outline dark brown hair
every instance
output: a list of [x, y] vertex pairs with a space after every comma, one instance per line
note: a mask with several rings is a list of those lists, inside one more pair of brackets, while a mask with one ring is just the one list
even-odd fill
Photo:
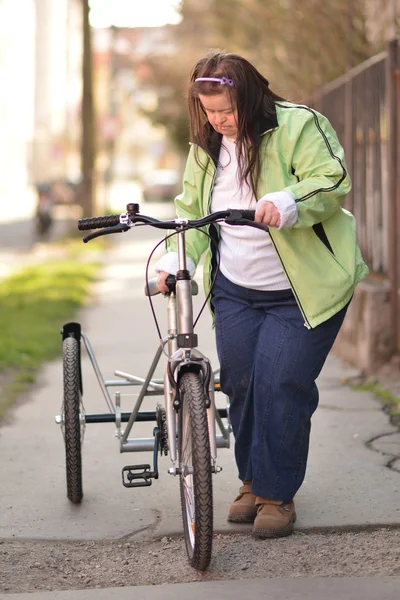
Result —
[[[199, 95], [215, 95], [227, 92], [233, 104], [237, 107], [238, 131], [237, 139], [239, 176], [240, 183], [248, 182], [256, 196], [256, 188], [261, 168], [259, 152], [262, 132], [260, 128], [261, 120], [274, 119], [276, 115], [275, 102], [283, 99], [270, 90], [268, 80], [249, 62], [241, 56], [219, 50], [210, 50], [206, 56], [197, 61], [191, 73], [188, 97], [188, 102], [190, 121], [190, 141], [203, 148], [217, 163], [220, 145], [218, 135], [209, 123], [204, 109], [199, 99]], [[194, 81], [200, 77], [225, 77], [235, 82], [233, 87], [216, 82], [203, 81], [199, 82]], [[196, 160], [201, 167], [205, 168], [195, 152]]]

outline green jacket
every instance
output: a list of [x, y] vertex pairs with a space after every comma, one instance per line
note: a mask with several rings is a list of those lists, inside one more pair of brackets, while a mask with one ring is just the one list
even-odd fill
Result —
[[[334, 130], [327, 119], [312, 109], [282, 101], [276, 103], [276, 117], [268, 117], [259, 125], [263, 138], [261, 147], [262, 167], [257, 189], [257, 200], [269, 192], [288, 191], [297, 202], [298, 220], [292, 227], [284, 227], [280, 230], [270, 228], [270, 235], [304, 317], [306, 326], [315, 327], [332, 316], [347, 304], [352, 296], [356, 285], [368, 272], [368, 266], [364, 263], [356, 241], [355, 217], [341, 206], [351, 187], [350, 179], [346, 171], [344, 153]], [[216, 165], [210, 156], [200, 147], [196, 147], [204, 169], [195, 161], [195, 146], [191, 145], [183, 180], [183, 191], [175, 200], [177, 215], [183, 218], [194, 219], [210, 214], [211, 196], [216, 173]], [[211, 250], [209, 238], [199, 231], [191, 230], [186, 235], [187, 254], [197, 265], [205, 252], [204, 277], [205, 293], [209, 291], [211, 280]], [[167, 243], [167, 248], [170, 252], [176, 249], [174, 235]], [[218, 138], [216, 143], [220, 144], [221, 136], [215, 132]]]

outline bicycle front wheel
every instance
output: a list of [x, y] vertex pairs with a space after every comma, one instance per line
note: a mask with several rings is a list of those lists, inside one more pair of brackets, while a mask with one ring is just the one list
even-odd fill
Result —
[[178, 443], [180, 475], [180, 493], [185, 541], [190, 565], [199, 570], [205, 570], [209, 564], [211, 558], [213, 531], [213, 509], [211, 459], [208, 427], [204, 393], [201, 375], [195, 373], [187, 372], [182, 375], [180, 382], [181, 407], [179, 411], [178, 428]]
[[79, 368], [80, 370], [79, 357], [79, 342], [73, 337], [67, 337], [63, 343], [63, 383], [64, 387], [63, 410], [63, 419], [66, 460], [67, 496], [70, 501], [74, 503], [80, 503], [83, 497], [82, 480], [82, 467], [81, 444], [82, 440], [81, 425], [81, 417], [80, 417], [82, 402], [80, 387]]

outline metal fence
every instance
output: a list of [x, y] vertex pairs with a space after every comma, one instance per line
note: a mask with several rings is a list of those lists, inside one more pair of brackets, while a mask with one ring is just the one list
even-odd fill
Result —
[[388, 176], [390, 168], [388, 159], [389, 129], [387, 70], [388, 52], [384, 52], [349, 72], [347, 76], [324, 87], [319, 93], [314, 103], [314, 107], [329, 118], [345, 148], [348, 168], [352, 179], [353, 187], [346, 201], [346, 207], [356, 215], [359, 242], [364, 258], [374, 273], [388, 275], [389, 269], [388, 246], [388, 233], [390, 197]]
[[387, 278], [390, 285], [393, 329], [396, 333], [397, 348], [400, 353], [400, 219], [400, 61], [399, 40], [392, 40], [385, 51], [349, 71], [346, 75], [321, 88], [314, 97], [313, 106], [329, 118], [345, 148], [347, 164], [353, 183], [352, 191], [346, 200], [346, 207], [356, 215], [358, 238], [363, 256], [375, 276]]

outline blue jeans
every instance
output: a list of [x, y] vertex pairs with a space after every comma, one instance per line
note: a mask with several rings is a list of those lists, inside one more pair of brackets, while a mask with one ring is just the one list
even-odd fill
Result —
[[256, 291], [233, 284], [219, 272], [213, 291], [212, 303], [215, 315], [217, 350], [220, 363], [221, 390], [230, 398], [230, 415], [235, 441], [235, 455], [239, 477], [243, 481], [252, 481], [252, 493], [262, 497], [288, 502], [292, 500], [304, 480], [309, 447], [311, 417], [318, 405], [318, 391], [315, 381], [321, 370], [345, 317], [347, 306], [331, 318], [310, 331], [304, 325], [304, 320], [291, 290], [269, 291]]

